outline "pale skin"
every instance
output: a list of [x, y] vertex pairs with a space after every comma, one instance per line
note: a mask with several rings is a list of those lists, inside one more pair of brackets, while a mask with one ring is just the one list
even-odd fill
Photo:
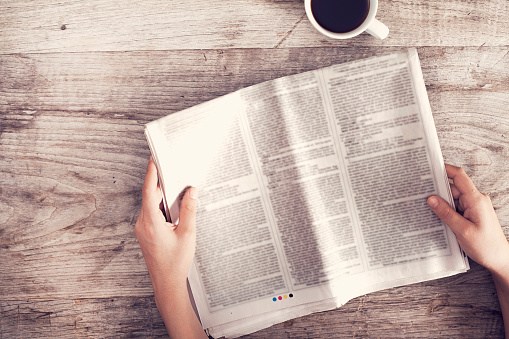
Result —
[[509, 244], [504, 234], [490, 199], [486, 194], [480, 193], [470, 178], [461, 167], [446, 165], [446, 170], [449, 178], [452, 179], [451, 189], [457, 208], [457, 212], [444, 200], [436, 196], [428, 197], [428, 203], [435, 214], [447, 224], [455, 234], [461, 247], [470, 258], [487, 268], [494, 280], [503, 316], [506, 338], [509, 338]]
[[[186, 279], [194, 256], [196, 244], [196, 215], [197, 189], [193, 187], [186, 192], [182, 201], [179, 225], [175, 226], [167, 222], [160, 208], [162, 197], [158, 183], [156, 165], [150, 159], [143, 189], [143, 199], [141, 211], [135, 226], [135, 233], [143, 253], [151, 279], [157, 306], [171, 338], [207, 338], [192, 308], [188, 295]], [[428, 203], [431, 208], [454, 232], [460, 244], [469, 257], [488, 269], [494, 280], [503, 315], [506, 337], [509, 338], [509, 246], [488, 196], [479, 192], [471, 180], [461, 168], [446, 164], [447, 175], [453, 180], [451, 187], [458, 211], [450, 207], [447, 202], [436, 196], [428, 197]]]
[[167, 330], [171, 338], [208, 338], [192, 308], [187, 289], [187, 276], [194, 256], [196, 243], [196, 215], [197, 189], [193, 187], [186, 192], [183, 198], [178, 226], [168, 223], [159, 207], [162, 199], [161, 191], [158, 184], [157, 169], [152, 159], [150, 159], [143, 189], [143, 198], [142, 207], [135, 228], [135, 233], [143, 253], [152, 283], [157, 307], [164, 321]]

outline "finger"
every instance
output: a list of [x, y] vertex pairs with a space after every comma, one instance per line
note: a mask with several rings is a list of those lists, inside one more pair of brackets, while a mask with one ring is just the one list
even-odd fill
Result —
[[181, 205], [179, 218], [178, 231], [181, 232], [194, 232], [196, 225], [196, 216], [197, 194], [197, 187], [190, 187], [187, 191], [182, 200]]
[[143, 188], [143, 202], [150, 206], [154, 206], [157, 208], [162, 198], [161, 192], [158, 186], [158, 182], [157, 169], [155, 164], [152, 158], [151, 158], [148, 164], [147, 171]]
[[464, 209], [463, 211], [459, 204], [459, 200], [457, 199], [455, 199], [454, 202], [454, 206], [456, 207], [456, 211], [460, 213], [462, 216], [464, 211]]
[[453, 179], [454, 185], [458, 190], [461, 194], [470, 195], [475, 194], [479, 194], [479, 192], [470, 178], [461, 167], [458, 167], [446, 164], [445, 166], [446, 168], [447, 174], [449, 178]]
[[466, 219], [457, 212], [443, 199], [439, 197], [435, 196], [430, 196], [428, 199], [428, 204], [434, 213], [443, 221], [447, 224], [456, 235], [460, 234], [465, 231], [465, 227], [468, 227], [472, 225], [472, 223]]
[[455, 200], [459, 199], [459, 198], [461, 194], [457, 187], [453, 184], [450, 184], [451, 192], [453, 196], [453, 197]]
[[459, 198], [456, 203], [456, 199], [455, 201], [455, 205], [457, 210], [460, 214], [463, 214], [465, 211], [465, 207], [463, 205], [461, 200]]
[[[458, 209], [463, 212], [470, 206], [468, 205], [472, 205], [472, 203], [466, 199], [465, 198], [463, 195], [459, 200]], [[478, 203], [477, 201], [476, 203]]]

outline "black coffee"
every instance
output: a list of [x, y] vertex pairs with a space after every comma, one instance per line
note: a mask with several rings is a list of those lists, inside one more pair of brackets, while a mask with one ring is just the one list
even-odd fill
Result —
[[361, 25], [367, 17], [369, 10], [369, 0], [311, 0], [311, 9], [314, 17], [320, 26], [331, 32], [340, 33], [344, 33], [352, 31]]

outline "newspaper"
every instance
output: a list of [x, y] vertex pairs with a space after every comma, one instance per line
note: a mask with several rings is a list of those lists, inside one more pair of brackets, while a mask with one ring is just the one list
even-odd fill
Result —
[[[452, 275], [469, 270], [468, 262], [451, 230], [432, 213], [426, 202], [427, 196], [436, 194], [453, 203], [416, 49], [346, 63], [261, 83], [171, 115], [147, 124], [145, 133], [158, 169], [165, 202], [175, 207], [174, 200], [189, 185], [199, 187], [200, 195], [197, 216], [197, 249], [189, 281], [203, 327], [214, 337], [233, 337], [243, 335], [289, 319], [338, 307], [355, 297], [374, 291]], [[178, 219], [178, 209], [173, 208], [171, 219]]]

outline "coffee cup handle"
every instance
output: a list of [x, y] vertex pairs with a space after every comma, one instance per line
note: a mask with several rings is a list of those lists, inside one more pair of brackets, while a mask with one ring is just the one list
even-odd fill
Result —
[[385, 25], [376, 19], [373, 19], [373, 20], [370, 25], [366, 30], [366, 32], [377, 38], [381, 39], [385, 39], [388, 35], [389, 31], [389, 28]]

